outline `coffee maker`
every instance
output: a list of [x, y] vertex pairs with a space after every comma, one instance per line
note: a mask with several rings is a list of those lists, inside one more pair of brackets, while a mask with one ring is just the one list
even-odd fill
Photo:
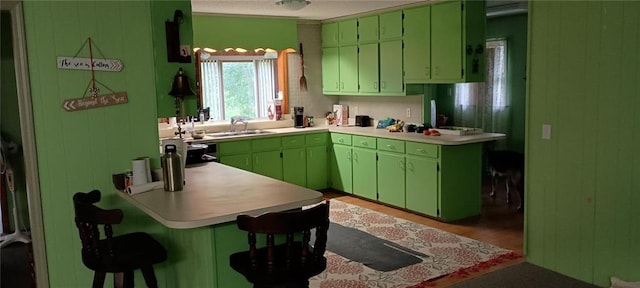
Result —
[[294, 116], [293, 114], [294, 120], [294, 127], [297, 128], [303, 128], [305, 127], [304, 122], [304, 107], [294, 107]]

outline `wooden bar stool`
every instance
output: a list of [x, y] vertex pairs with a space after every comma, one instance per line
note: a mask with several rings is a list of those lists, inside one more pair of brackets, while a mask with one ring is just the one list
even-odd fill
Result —
[[[255, 288], [277, 287], [282, 288], [299, 288], [308, 287], [309, 283], [308, 279], [320, 273], [326, 269], [326, 259], [324, 255], [326, 249], [327, 233], [329, 226], [329, 200], [305, 210], [300, 209], [281, 212], [269, 213], [256, 217], [241, 215], [237, 216], [237, 224], [240, 229], [248, 232], [249, 251], [240, 252], [230, 255], [230, 264], [233, 269], [244, 275], [249, 282], [253, 283]], [[256, 234], [266, 234], [266, 247], [257, 248]], [[284, 234], [285, 243], [276, 245], [275, 240], [277, 234]], [[315, 229], [315, 240], [313, 246], [309, 244], [312, 229]]]
[[[94, 271], [93, 288], [103, 287], [106, 273], [114, 273], [114, 287], [134, 287], [133, 271], [139, 269], [141, 270], [148, 287], [154, 288], [158, 287], [154, 271], [153, 264], [160, 263], [167, 259], [167, 253], [164, 247], [147, 233], [137, 232], [113, 237], [112, 225], [121, 223], [124, 214], [121, 209], [104, 210], [93, 205], [101, 200], [100, 191], [94, 190], [88, 193], [78, 192], [73, 197], [76, 223], [82, 243], [82, 261], [85, 266]], [[105, 239], [100, 239], [100, 231], [98, 227], [103, 225]]]

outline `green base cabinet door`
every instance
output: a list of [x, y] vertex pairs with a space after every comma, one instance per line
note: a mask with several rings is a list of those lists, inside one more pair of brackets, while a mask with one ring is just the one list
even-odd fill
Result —
[[282, 159], [279, 151], [267, 151], [261, 152], [253, 153], [253, 172], [259, 174], [275, 179], [282, 180], [283, 178]]
[[438, 212], [438, 164], [436, 160], [427, 158], [407, 155], [406, 157], [406, 208], [424, 214], [435, 217], [439, 217]]
[[378, 171], [377, 183], [378, 187], [378, 201], [395, 206], [405, 208], [405, 159], [404, 154], [399, 154], [383, 152], [378, 152], [378, 161], [377, 165]]
[[220, 163], [237, 168], [248, 171], [252, 171], [252, 164], [251, 155], [249, 154], [238, 154], [240, 155], [235, 155], [221, 156], [220, 159]]
[[352, 187], [352, 160], [351, 156], [352, 150], [351, 146], [339, 145], [333, 145], [333, 152], [331, 156], [332, 160], [331, 173], [332, 188], [348, 193], [353, 193]]
[[283, 164], [283, 181], [297, 185], [305, 187], [307, 186], [307, 177], [306, 173], [307, 165], [307, 159], [305, 151], [305, 148], [293, 148], [291, 149], [284, 149], [283, 152], [282, 162]]
[[352, 156], [353, 188], [353, 194], [356, 195], [373, 200], [377, 200], [377, 182], [371, 180], [376, 178], [377, 171], [376, 164], [376, 151], [371, 149], [359, 148], [352, 148]]
[[306, 166], [307, 188], [316, 190], [323, 189], [327, 188], [328, 178], [328, 154], [326, 146], [316, 146], [314, 147], [307, 147], [306, 150]]

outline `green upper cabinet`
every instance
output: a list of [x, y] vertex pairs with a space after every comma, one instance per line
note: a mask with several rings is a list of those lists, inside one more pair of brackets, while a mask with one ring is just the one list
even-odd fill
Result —
[[352, 19], [339, 22], [338, 21], [339, 39], [339, 45], [354, 45], [358, 43], [358, 23], [357, 19]]
[[379, 41], [394, 40], [401, 40], [403, 35], [403, 28], [402, 11], [395, 11], [391, 12], [380, 14], [379, 19]]
[[339, 91], [345, 93], [358, 93], [358, 47], [355, 45], [351, 46], [339, 46], [339, 72], [340, 84]]
[[404, 58], [404, 69], [405, 73], [404, 78], [405, 83], [428, 83], [431, 79], [431, 41], [430, 29], [431, 21], [431, 6], [423, 6], [419, 7], [404, 10], [404, 46], [403, 50]]
[[359, 92], [362, 93], [377, 94], [379, 91], [379, 75], [378, 42], [373, 43], [361, 44], [359, 48], [358, 66], [359, 70], [358, 78], [359, 88]]
[[404, 52], [405, 62], [405, 83], [446, 83], [477, 82], [484, 81], [484, 69], [485, 57], [484, 53], [485, 31], [485, 1], [476, 1], [456, 0], [436, 3], [432, 5], [405, 10], [404, 26], [405, 30], [404, 38], [405, 44]]
[[322, 27], [321, 38], [322, 36], [322, 47], [335, 47], [339, 45], [339, 35], [338, 24], [339, 23], [336, 22], [332, 23], [323, 24]]
[[437, 80], [454, 81], [463, 77], [462, 56], [463, 53], [462, 48], [462, 4], [458, 1], [434, 4], [431, 9], [432, 15], [431, 35], [432, 39], [431, 43], [432, 63], [432, 79]]
[[380, 94], [387, 95], [404, 95], [403, 68], [403, 60], [402, 62], [403, 55], [402, 40], [390, 41], [380, 42], [379, 47], [379, 56]]
[[378, 26], [378, 18], [378, 15], [369, 16], [358, 19], [358, 43], [376, 43], [378, 40], [378, 35], [379, 31]]
[[340, 91], [340, 66], [339, 47], [328, 47], [322, 49], [322, 88], [324, 93], [336, 93]]

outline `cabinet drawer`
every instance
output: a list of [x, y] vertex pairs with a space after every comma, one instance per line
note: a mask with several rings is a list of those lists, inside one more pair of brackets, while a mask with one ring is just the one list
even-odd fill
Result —
[[353, 146], [358, 147], [368, 148], [372, 149], [376, 149], [376, 139], [375, 137], [357, 136], [352, 136], [353, 144]]
[[317, 133], [315, 134], [311, 134], [305, 135], [305, 142], [307, 146], [327, 145], [327, 133]]
[[251, 153], [251, 144], [250, 140], [242, 140], [240, 141], [236, 141], [224, 142], [217, 144], [218, 150], [218, 155], [231, 155], [247, 153]]
[[293, 136], [286, 136], [282, 137], [282, 147], [285, 148], [300, 147], [305, 145], [305, 136], [303, 135], [295, 135]]
[[261, 151], [279, 150], [281, 146], [281, 137], [274, 137], [272, 138], [268, 138], [256, 139], [252, 140], [252, 152]]
[[347, 145], [351, 145], [352, 143], [352, 136], [347, 134], [333, 133], [331, 133], [331, 137], [332, 143], [339, 144]]
[[405, 151], [405, 142], [401, 140], [394, 140], [390, 139], [378, 138], [377, 141], [377, 146], [378, 150], [382, 151], [386, 151], [400, 153], [404, 153]]
[[438, 158], [439, 155], [438, 150], [438, 145], [429, 144], [425, 143], [411, 142], [406, 142], [406, 153], [409, 154], [421, 156], [424, 156], [432, 158]]

